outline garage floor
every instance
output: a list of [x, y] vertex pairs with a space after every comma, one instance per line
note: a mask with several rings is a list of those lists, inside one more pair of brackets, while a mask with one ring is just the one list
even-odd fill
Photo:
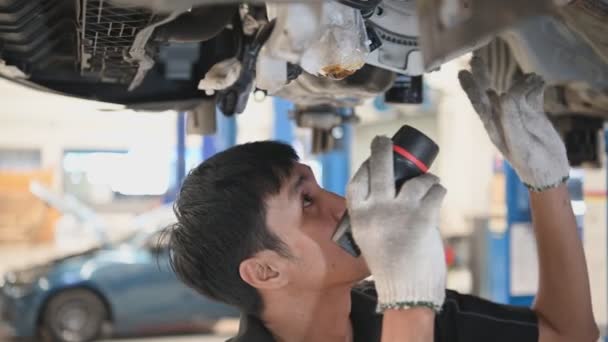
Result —
[[[98, 342], [223, 342], [227, 340], [235, 334], [220, 334], [218, 335], [198, 335], [166, 336], [160, 337], [138, 338], [118, 339], [104, 340]], [[6, 333], [0, 325], [0, 342], [17, 342], [7, 337]]]
[[[120, 339], [104, 340], [98, 342], [223, 342], [230, 338], [230, 336], [204, 335], [192, 335], [188, 336], [177, 336], [157, 337], [153, 338], [131, 339], [126, 339], [122, 340]], [[0, 341], [5, 342], [12, 342], [10, 339], [4, 338], [0, 335]]]
[[[98, 341], [101, 342], [223, 342], [236, 335], [238, 328], [238, 320], [223, 320], [217, 324], [214, 330], [217, 333], [213, 334], [190, 335], [172, 336], [149, 337], [143, 338], [120, 338]], [[8, 337], [9, 329], [0, 321], [0, 342], [18, 342]]]
[[[220, 333], [222, 334], [204, 335], [193, 335], [171, 336], [140, 338], [116, 339], [104, 340], [98, 342], [224, 342], [231, 337], [235, 335], [235, 333]], [[18, 342], [7, 337], [7, 331], [3, 329], [0, 323], [0, 342]]]
[[115, 340], [117, 339], [101, 341], [102, 342], [223, 342], [227, 340], [230, 336], [222, 336], [200, 335], [193, 335], [189, 336], [181, 336], [165, 337], [151, 338], [141, 339], [137, 339]]

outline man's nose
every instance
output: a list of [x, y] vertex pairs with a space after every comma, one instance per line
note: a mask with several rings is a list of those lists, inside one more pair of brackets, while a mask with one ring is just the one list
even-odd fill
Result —
[[326, 199], [324, 204], [332, 218], [337, 222], [341, 219], [344, 214], [346, 210], [346, 202], [345, 198], [334, 193], [324, 190]]

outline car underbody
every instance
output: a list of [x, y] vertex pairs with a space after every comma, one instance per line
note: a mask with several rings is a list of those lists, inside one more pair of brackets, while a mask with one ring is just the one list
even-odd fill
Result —
[[[340, 116], [328, 108], [355, 107], [367, 99], [384, 94], [391, 103], [422, 103], [423, 73], [435, 71], [445, 62], [469, 52], [481, 55], [488, 61], [496, 89], [507, 89], [513, 79], [526, 72], [537, 72], [548, 81], [546, 108], [577, 155], [572, 155], [573, 162], [596, 161], [597, 135], [608, 113], [608, 0], [583, 0], [571, 2], [564, 0], [515, 1], [485, 0], [354, 0], [299, 2], [252, 2], [193, 0], [168, 1], [115, 0], [0, 0], [0, 76], [34, 87], [71, 96], [121, 104], [136, 110], [156, 111], [169, 110], [190, 111], [198, 116], [212, 115], [216, 105], [226, 115], [238, 114], [244, 110], [251, 92], [282, 96], [295, 103], [299, 114], [314, 111]], [[326, 120], [319, 120], [319, 127], [335, 120]]]

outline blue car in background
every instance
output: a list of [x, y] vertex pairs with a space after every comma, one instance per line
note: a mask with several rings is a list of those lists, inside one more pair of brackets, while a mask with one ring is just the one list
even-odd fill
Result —
[[90, 341], [105, 335], [141, 335], [208, 330], [218, 319], [238, 317], [239, 313], [237, 309], [209, 300], [182, 284], [176, 277], [168, 264], [169, 256], [165, 247], [166, 239], [159, 240], [163, 228], [176, 220], [170, 208], [163, 207], [139, 218], [135, 233], [121, 241], [52, 261], [44, 265], [7, 273], [0, 282], [0, 304], [3, 319], [12, 329], [15, 336], [65, 342]]

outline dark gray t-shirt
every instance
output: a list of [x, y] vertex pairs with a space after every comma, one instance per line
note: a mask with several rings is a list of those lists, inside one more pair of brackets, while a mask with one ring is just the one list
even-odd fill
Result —
[[[460, 294], [454, 291], [446, 290], [446, 299], [441, 312], [435, 318], [435, 342], [485, 342], [489, 341], [498, 342], [538, 342], [538, 321], [535, 313], [531, 309], [498, 304], [473, 296]], [[353, 325], [355, 342], [380, 342], [382, 327], [382, 315], [376, 312], [377, 297], [373, 283], [365, 283], [352, 289], [352, 303], [350, 317]], [[263, 325], [260, 320], [252, 316], [246, 315], [241, 318], [239, 334], [227, 342], [276, 342], [271, 334]]]

